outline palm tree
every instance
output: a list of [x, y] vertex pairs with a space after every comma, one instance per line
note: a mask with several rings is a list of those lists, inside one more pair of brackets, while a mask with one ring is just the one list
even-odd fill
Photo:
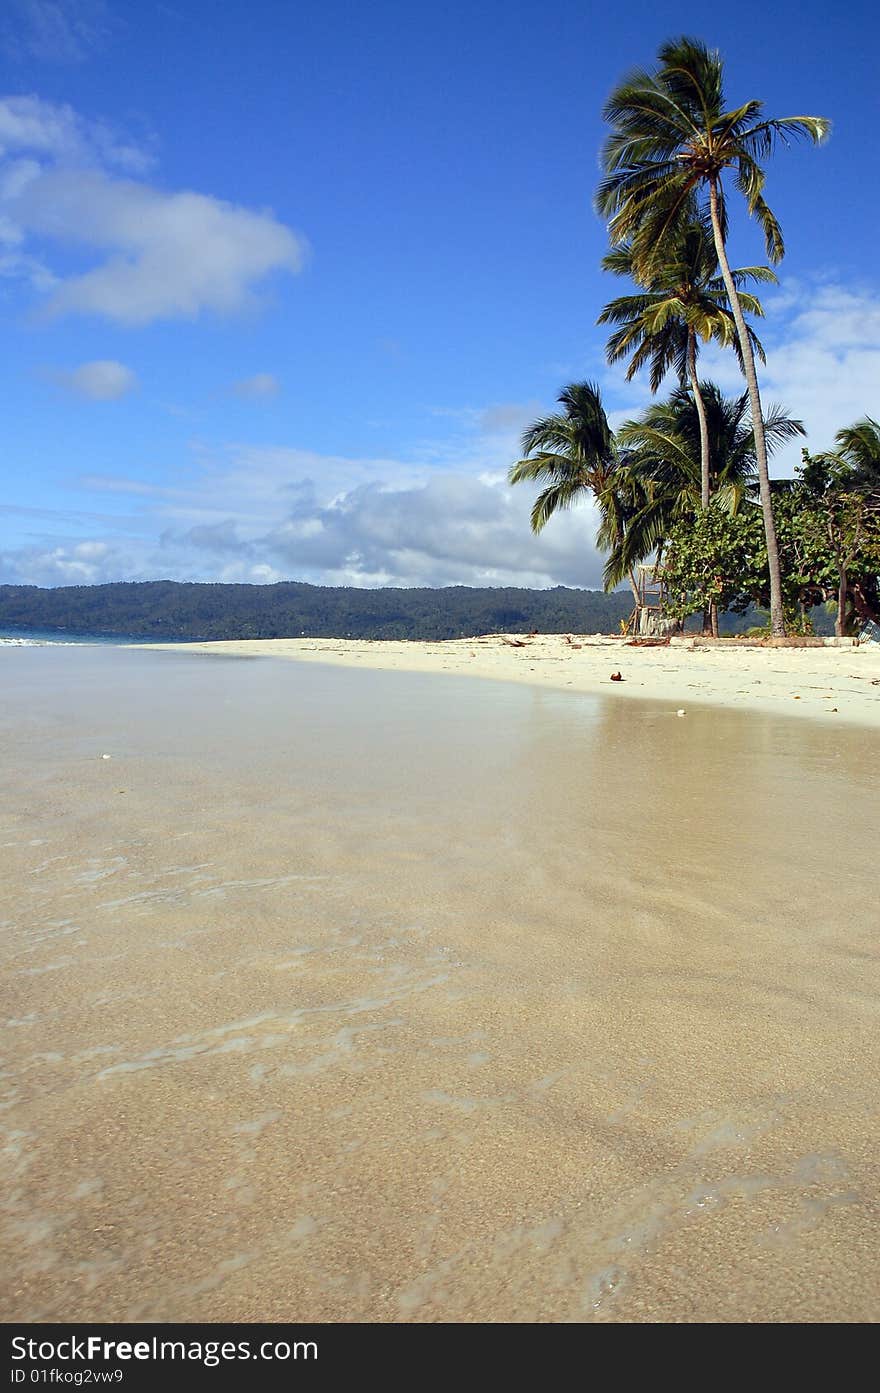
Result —
[[[619, 453], [618, 490], [622, 493], [628, 484], [631, 498], [640, 496], [643, 504], [627, 518], [621, 541], [611, 549], [605, 569], [605, 589], [613, 589], [636, 564], [653, 554], [660, 555], [667, 534], [676, 521], [701, 507], [701, 426], [695, 401], [687, 390], [679, 387], [667, 400], [651, 404], [639, 419], [626, 422], [615, 435]], [[734, 513], [755, 490], [757, 481], [757, 448], [747, 391], [737, 398], [727, 398], [716, 384], [705, 381], [702, 385], [712, 463], [711, 488], [719, 505]], [[805, 432], [802, 422], [790, 417], [783, 407], [772, 407], [763, 422], [769, 450]]]
[[[656, 393], [670, 368], [676, 372], [681, 384], [689, 380], [700, 422], [701, 450], [701, 507], [708, 508], [710, 492], [709, 440], [705, 409], [697, 374], [697, 341], [714, 342], [733, 347], [743, 368], [742, 355], [724, 281], [720, 276], [711, 227], [707, 219], [692, 213], [670, 241], [668, 256], [656, 265], [637, 293], [619, 297], [606, 305], [597, 322], [619, 325], [607, 343], [607, 359], [612, 364], [629, 355], [628, 381], [644, 366], [650, 365], [650, 391]], [[602, 261], [603, 269], [641, 281], [631, 242], [614, 248]], [[755, 265], [730, 272], [738, 289], [746, 280], [776, 282], [776, 276], [770, 268]], [[758, 298], [740, 289], [741, 305], [746, 312], [763, 318], [763, 309]], [[754, 350], [765, 363], [763, 347], [752, 329], [747, 329]]]
[[852, 474], [847, 484], [855, 489], [872, 491], [880, 488], [880, 423], [867, 416], [851, 426], [839, 430], [835, 437], [835, 449], [832, 456], [848, 467]]
[[635, 257], [647, 278], [666, 257], [669, 239], [696, 192], [706, 193], [718, 261], [736, 326], [748, 386], [770, 573], [772, 632], [781, 636], [785, 632], [778, 548], [774, 524], [764, 428], [752, 347], [726, 250], [728, 212], [722, 178], [730, 170], [735, 187], [745, 198], [749, 214], [757, 217], [764, 232], [768, 257], [774, 264], [782, 260], [784, 244], [780, 225], [763, 198], [765, 175], [759, 161], [770, 156], [778, 144], [803, 137], [818, 144], [830, 130], [828, 120], [813, 115], [760, 120], [764, 104], [755, 100], [727, 110], [723, 87], [723, 65], [719, 54], [695, 39], [684, 37], [661, 47], [657, 72], [636, 71], [625, 78], [607, 101], [603, 116], [613, 129], [602, 152], [606, 174], [597, 193], [597, 207], [608, 219], [613, 244], [630, 239]]
[[[564, 411], [535, 420], [524, 432], [521, 443], [522, 458], [510, 467], [508, 477], [511, 485], [535, 481], [543, 486], [531, 510], [531, 526], [534, 533], [539, 534], [553, 515], [590, 496], [598, 503], [600, 515], [596, 544], [605, 551], [621, 543], [626, 525], [626, 499], [617, 488], [619, 461], [613, 433], [608, 423], [598, 386], [587, 381], [566, 385], [557, 398]], [[623, 572], [619, 579], [628, 578], [637, 598], [638, 592], [634, 577]]]

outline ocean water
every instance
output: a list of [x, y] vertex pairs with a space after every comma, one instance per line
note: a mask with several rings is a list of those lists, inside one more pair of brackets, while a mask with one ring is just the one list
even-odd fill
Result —
[[873, 733], [700, 708], [681, 721], [661, 704], [614, 701], [477, 680], [117, 648], [9, 647], [0, 652], [0, 768], [5, 794], [0, 824], [3, 1088], [0, 1314], [7, 1320], [269, 1319], [403, 1321], [875, 1320], [879, 1281], [876, 1101], [880, 1045], [874, 849], [880, 749]]
[[83, 644], [94, 645], [127, 645], [148, 642], [151, 640], [140, 637], [110, 636], [103, 634], [72, 634], [62, 630], [47, 630], [31, 628], [12, 628], [0, 626], [0, 645], [12, 646], [59, 645]]

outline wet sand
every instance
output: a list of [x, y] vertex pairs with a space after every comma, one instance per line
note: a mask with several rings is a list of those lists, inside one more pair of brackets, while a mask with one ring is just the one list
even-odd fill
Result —
[[[673, 639], [670, 646], [640, 647], [606, 636], [549, 635], [494, 635], [438, 642], [292, 638], [186, 643], [187, 651], [229, 656], [278, 657], [304, 662], [408, 672], [450, 673], [582, 693], [606, 695], [618, 702], [634, 699], [662, 700], [678, 708], [709, 704], [729, 709], [805, 717], [833, 725], [851, 723], [880, 729], [880, 644], [840, 640], [841, 645], [803, 648], [766, 648], [730, 643], [695, 648], [693, 639]], [[172, 650], [185, 645], [148, 645]]]
[[874, 1321], [880, 1292], [876, 835], [880, 743], [872, 730], [699, 707], [681, 721], [664, 705], [467, 679], [171, 653], [30, 648], [0, 654], [4, 998], [2, 1317], [8, 1320], [729, 1321]]

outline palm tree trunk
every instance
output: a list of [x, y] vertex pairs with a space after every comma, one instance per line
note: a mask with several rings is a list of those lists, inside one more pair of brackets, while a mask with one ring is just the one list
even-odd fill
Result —
[[694, 397], [699, 422], [701, 454], [701, 506], [704, 510], [708, 508], [710, 499], [710, 460], [707, 418], [704, 400], [701, 393], [697, 376], [696, 363], [696, 336], [693, 330], [688, 329], [688, 350], [687, 357], [689, 378]]
[[[700, 391], [696, 368], [696, 335], [692, 329], [688, 329], [687, 363], [689, 380], [694, 397], [700, 430], [701, 468], [701, 509], [707, 510], [710, 499], [710, 467], [708, 429], [704, 399]], [[704, 636], [713, 634], [712, 604], [708, 603], [704, 606], [702, 631]]]
[[835, 636], [839, 638], [845, 636], [848, 587], [847, 570], [839, 564], [838, 607], [835, 625]]
[[709, 184], [710, 212], [718, 260], [736, 326], [741, 349], [750, 403], [770, 578], [771, 633], [775, 636], [784, 637], [785, 631], [780, 561], [772, 504], [763, 416], [752, 348], [738, 295], [727, 256], [720, 222], [718, 200], [718, 181], [712, 178]]

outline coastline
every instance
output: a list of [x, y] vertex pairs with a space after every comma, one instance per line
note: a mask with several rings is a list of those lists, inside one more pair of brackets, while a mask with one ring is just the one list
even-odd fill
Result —
[[[574, 637], [555, 635], [495, 635], [443, 641], [401, 641], [294, 638], [137, 645], [142, 649], [248, 657], [270, 657], [351, 667], [429, 673], [449, 673], [625, 699], [656, 700], [686, 710], [696, 704], [880, 728], [880, 646], [873, 644], [795, 648], [768, 648], [739, 646], [695, 647], [690, 640], [659, 647], [632, 647], [624, 640], [602, 636]], [[619, 671], [623, 680], [614, 683], [610, 675]]]

